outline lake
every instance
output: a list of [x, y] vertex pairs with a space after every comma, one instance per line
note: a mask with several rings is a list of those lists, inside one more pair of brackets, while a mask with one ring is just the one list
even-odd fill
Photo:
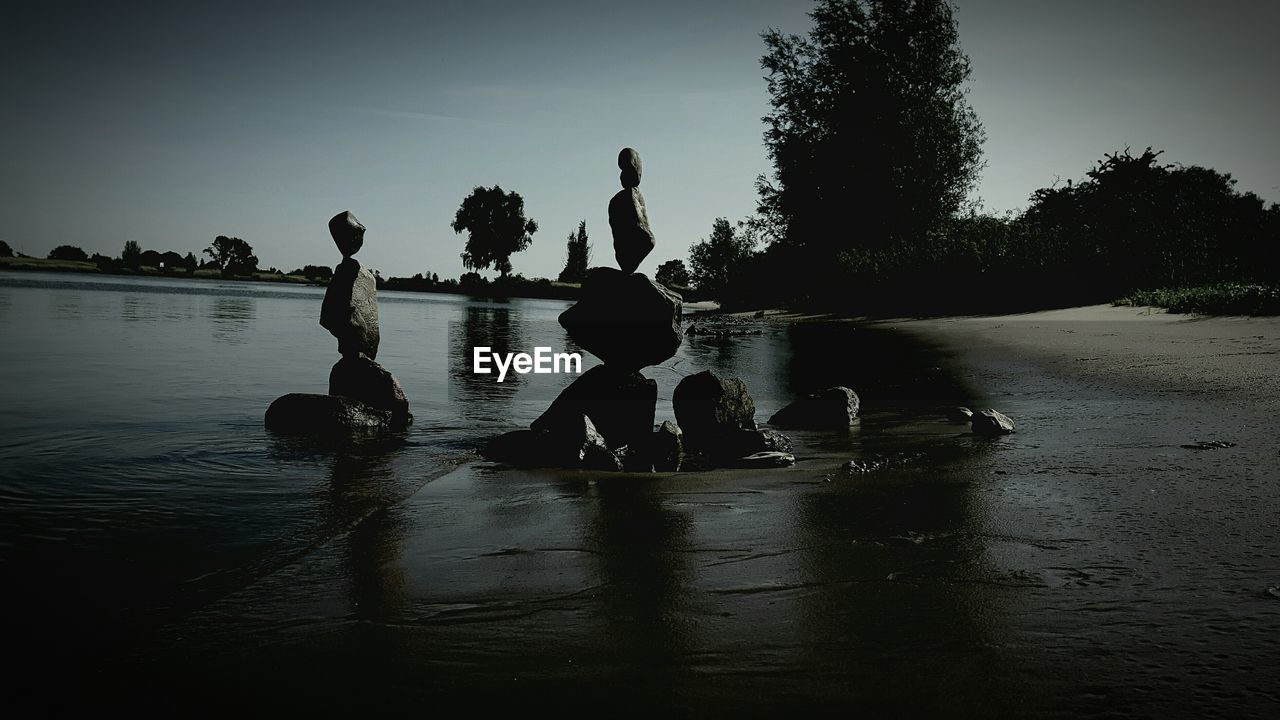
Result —
[[[659, 382], [657, 420], [671, 419], [671, 392], [681, 377], [705, 369], [745, 379], [763, 421], [797, 395], [837, 383], [855, 388], [864, 402], [861, 421], [845, 431], [792, 431], [798, 463], [784, 469], [641, 475], [505, 468], [477, 458], [484, 440], [537, 418], [571, 376], [512, 376], [503, 384], [468, 373], [471, 347], [575, 349], [556, 322], [564, 302], [380, 292], [382, 341], [378, 358], [403, 384], [416, 420], [405, 433], [377, 442], [326, 443], [272, 436], [262, 426], [270, 401], [288, 392], [325, 392], [337, 344], [317, 323], [323, 289], [284, 285], [15, 273], [0, 275], [0, 534], [11, 656], [24, 666], [13, 682], [49, 703], [170, 712], [199, 706], [289, 712], [557, 707], [569, 712], [743, 714], [861, 709], [901, 714], [1093, 716], [1270, 716], [1280, 700], [1275, 674], [1280, 605], [1265, 589], [1280, 580], [1274, 508], [1280, 500], [1274, 418], [1161, 390], [1089, 380], [1003, 349], [947, 346], [928, 337], [837, 323], [744, 323], [749, 335], [688, 337], [674, 359], [644, 372]], [[1018, 434], [990, 441], [944, 421], [939, 410], [954, 404], [1000, 408], [1016, 419]], [[1194, 437], [1228, 437], [1239, 446], [1219, 452], [1182, 449]]]

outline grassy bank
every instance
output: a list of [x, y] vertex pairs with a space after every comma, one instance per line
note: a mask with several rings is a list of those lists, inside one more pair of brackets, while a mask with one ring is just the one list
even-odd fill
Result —
[[1191, 313], [1213, 315], [1234, 315], [1269, 316], [1280, 315], [1280, 286], [1261, 284], [1239, 283], [1220, 283], [1211, 285], [1183, 288], [1169, 288], [1150, 291], [1139, 291], [1115, 301], [1116, 305], [1161, 307], [1175, 313]]

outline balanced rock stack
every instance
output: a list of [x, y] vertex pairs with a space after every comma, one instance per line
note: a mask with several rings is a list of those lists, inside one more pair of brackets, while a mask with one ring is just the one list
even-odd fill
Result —
[[672, 358], [682, 341], [682, 298], [636, 270], [655, 244], [640, 190], [641, 162], [637, 151], [624, 147], [618, 160], [623, 188], [609, 203], [609, 216], [618, 268], [592, 267], [581, 287], [580, 301], [560, 314], [559, 322], [578, 345], [603, 361], [571, 383], [527, 431], [518, 431], [496, 438], [485, 451], [490, 458], [525, 466], [561, 466], [635, 470], [676, 469], [679, 462], [679, 431], [671, 422], [654, 432], [657, 384], [639, 371]]
[[353, 257], [363, 246], [365, 229], [350, 212], [341, 212], [329, 221], [329, 230], [344, 260], [336, 266], [322, 304], [320, 324], [336, 338], [341, 358], [330, 371], [328, 395], [295, 393], [283, 396], [272, 403], [266, 414], [266, 427], [278, 432], [313, 433], [401, 429], [412, 421], [406, 396], [395, 377], [375, 361], [380, 340], [375, 276]]

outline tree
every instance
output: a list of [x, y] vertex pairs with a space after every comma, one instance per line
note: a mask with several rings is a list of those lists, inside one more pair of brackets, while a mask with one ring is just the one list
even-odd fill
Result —
[[217, 236], [212, 245], [202, 251], [211, 258], [211, 263], [220, 269], [227, 275], [241, 275], [250, 273], [257, 269], [258, 259], [253, 253], [251, 245], [238, 237]]
[[655, 281], [667, 287], [687, 287], [690, 283], [689, 274], [683, 261], [679, 259], [675, 259], [659, 264], [655, 274]]
[[806, 38], [770, 30], [762, 35], [768, 52], [762, 57], [772, 109], [765, 118], [764, 142], [775, 169], [771, 179], [759, 178], [760, 212], [788, 244], [801, 249], [809, 264], [825, 264], [849, 250], [877, 251], [908, 246], [960, 210], [980, 171], [983, 129], [962, 88], [970, 75], [970, 64], [960, 45], [950, 3], [945, 0], [821, 0], [809, 14], [815, 23]]
[[590, 247], [586, 230], [585, 220], [580, 222], [576, 232], [571, 232], [568, 237], [566, 263], [558, 278], [559, 282], [574, 283], [580, 283], [585, 280], [590, 260]]
[[69, 245], [61, 245], [54, 248], [48, 255], [48, 259], [57, 260], [80, 261], [88, 261], [88, 256], [84, 250], [78, 247]]
[[132, 268], [138, 268], [142, 252], [139, 245], [136, 241], [130, 240], [125, 242], [120, 258], [123, 265]]
[[722, 292], [727, 286], [735, 271], [750, 259], [753, 253], [755, 240], [753, 235], [745, 231], [741, 222], [737, 229], [724, 218], [714, 220], [712, 232], [708, 239], [693, 244], [690, 248], [690, 277], [699, 290], [716, 294]]
[[494, 266], [504, 278], [511, 272], [510, 255], [525, 249], [532, 241], [531, 235], [537, 231], [538, 225], [534, 220], [525, 218], [523, 198], [516, 192], [505, 193], [496, 185], [491, 188], [475, 187], [470, 195], [464, 199], [451, 226], [457, 234], [467, 230], [468, 236], [464, 252], [460, 255], [467, 270], [479, 270]]
[[0, 257], [13, 257], [14, 254], [12, 249], [6, 241], [0, 240]]

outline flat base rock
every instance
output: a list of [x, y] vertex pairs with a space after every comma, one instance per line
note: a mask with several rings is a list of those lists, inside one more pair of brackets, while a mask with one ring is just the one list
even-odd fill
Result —
[[629, 371], [660, 363], [672, 357], [683, 340], [681, 297], [639, 273], [627, 274], [612, 268], [591, 268], [582, 286], [580, 301], [559, 315], [559, 322], [577, 344], [616, 370]]
[[708, 370], [683, 378], [673, 392], [673, 407], [677, 423], [682, 431], [685, 445], [692, 448], [703, 449], [719, 437], [737, 430], [757, 430], [754, 418], [755, 405], [743, 381], [737, 378], [720, 378]]
[[707, 444], [707, 449], [713, 458], [722, 459], [734, 459], [765, 452], [792, 453], [793, 445], [790, 439], [777, 431], [765, 429], [741, 430], [733, 431], [717, 436]]
[[530, 425], [533, 430], [554, 431], [562, 421], [576, 422], [579, 416], [586, 415], [611, 449], [645, 442], [653, 432], [657, 394], [657, 382], [636, 372], [615, 370], [611, 366], [601, 365], [590, 369], [567, 386], [544, 413]]
[[552, 467], [620, 471], [623, 466], [623, 450], [615, 451], [609, 449], [589, 418], [581, 414], [575, 423], [559, 425], [555, 431], [519, 430], [506, 433], [490, 440], [481, 453], [487, 459], [523, 468]]
[[353, 258], [348, 257], [335, 267], [333, 276], [326, 291], [321, 310], [320, 324], [337, 339], [339, 352], [344, 356], [364, 355], [372, 359], [376, 359], [380, 338], [376, 289], [376, 280], [371, 272]]
[[357, 400], [378, 409], [391, 411], [397, 418], [406, 418], [409, 414], [409, 403], [400, 384], [393, 375], [377, 362], [361, 355], [341, 358], [332, 368], [329, 379], [329, 395], [341, 396]]
[[774, 414], [769, 420], [769, 424], [780, 427], [811, 428], [815, 429], [848, 427], [856, 421], [860, 407], [860, 401], [856, 393], [847, 387], [835, 386], [810, 394], [791, 403]]
[[396, 418], [391, 411], [378, 409], [357, 400], [339, 396], [301, 393], [292, 393], [280, 397], [271, 403], [265, 414], [265, 425], [269, 431], [285, 434], [320, 435], [336, 435], [358, 433], [376, 433], [403, 429], [412, 419], [408, 417]]
[[987, 436], [994, 436], [1012, 433], [1016, 429], [1010, 418], [993, 409], [986, 409], [972, 414], [971, 428], [974, 433]]

